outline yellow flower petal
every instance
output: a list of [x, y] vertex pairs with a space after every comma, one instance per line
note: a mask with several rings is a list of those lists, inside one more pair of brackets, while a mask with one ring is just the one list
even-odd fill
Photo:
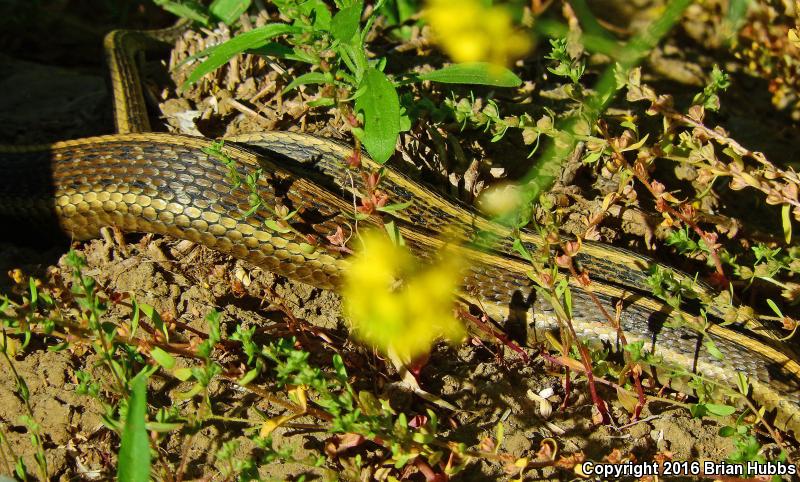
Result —
[[368, 232], [363, 237], [364, 247], [354, 258], [343, 282], [342, 293], [346, 312], [350, 320], [354, 337], [386, 354], [392, 348], [402, 357], [410, 360], [429, 352], [436, 339], [444, 339], [452, 343], [460, 342], [464, 336], [464, 329], [453, 313], [453, 304], [461, 279], [460, 267], [453, 257], [443, 256], [443, 261], [422, 267], [406, 248], [394, 245], [386, 236], [378, 232]]
[[445, 52], [456, 62], [486, 61], [501, 66], [506, 66], [515, 59], [525, 55], [532, 45], [529, 37], [515, 29], [510, 12], [503, 5], [487, 6], [479, 0], [429, 0], [425, 16], [432, 28], [437, 41]]

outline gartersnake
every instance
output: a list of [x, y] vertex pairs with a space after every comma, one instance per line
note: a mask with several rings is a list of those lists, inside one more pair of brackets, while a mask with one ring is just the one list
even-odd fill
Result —
[[[105, 38], [112, 78], [118, 134], [35, 146], [0, 147], [0, 217], [59, 227], [76, 240], [98, 237], [101, 227], [112, 225], [129, 232], [152, 232], [191, 240], [280, 274], [321, 288], [334, 289], [348, 262], [342, 250], [308, 247], [306, 235], [322, 239], [336, 232], [337, 227], [350, 225], [354, 197], [365, 191], [362, 178], [349, 174], [344, 161], [353, 151], [333, 141], [300, 133], [274, 132], [243, 135], [227, 140], [222, 150], [226, 161], [213, 154], [211, 140], [174, 134], [150, 133], [134, 54], [150, 42], [167, 38], [179, 28], [154, 32], [115, 31]], [[716, 382], [735, 386], [737, 372], [747, 375], [752, 388], [751, 397], [776, 414], [775, 425], [800, 434], [800, 365], [788, 355], [753, 336], [714, 325], [706, 331], [724, 357], [715, 357], [705, 348], [703, 336], [687, 328], [670, 328], [665, 323], [674, 310], [650, 295], [646, 269], [654, 260], [603, 244], [585, 243], [578, 259], [592, 277], [591, 290], [607, 311], [614, 314], [616, 301], [623, 300], [620, 321], [628, 343], [645, 342], [645, 348], [663, 358], [665, 365], [689, 368]], [[435, 236], [447, 228], [462, 245], [449, 252], [469, 261], [460, 297], [497, 320], [523, 316], [533, 339], [560, 328], [556, 316], [537, 295], [528, 276], [531, 267], [510, 245], [510, 231], [410, 180], [389, 167], [384, 167], [380, 187], [396, 202], [411, 202], [409, 208], [393, 213], [395, 224], [413, 251], [422, 258], [431, 257], [446, 243]], [[617, 332], [600, 313], [589, 293], [572, 279], [572, 318], [578, 337], [589, 342], [604, 342], [619, 350]], [[267, 229], [261, 210], [245, 218], [240, 214], [251, 206], [248, 189], [230, 187], [231, 169], [242, 179], [261, 168], [257, 186], [264, 204], [299, 211], [290, 224], [304, 236]], [[498, 241], [490, 251], [471, 246], [480, 232], [494, 234]], [[532, 251], [543, 242], [535, 233], [522, 232], [520, 241]], [[380, 224], [379, 218], [372, 216], [361, 223]], [[362, 158], [368, 167], [377, 167], [366, 157]]]

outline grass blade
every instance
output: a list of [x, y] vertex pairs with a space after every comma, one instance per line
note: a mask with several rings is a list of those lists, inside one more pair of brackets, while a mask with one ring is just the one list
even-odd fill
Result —
[[148, 434], [145, 425], [147, 403], [146, 398], [147, 378], [144, 373], [140, 373], [131, 382], [132, 386], [124, 429], [123, 430], [119, 455], [117, 476], [120, 482], [148, 482], [150, 478], [150, 447]]
[[442, 83], [484, 85], [503, 87], [516, 87], [522, 84], [521, 79], [508, 69], [485, 62], [472, 62], [466, 63], [454, 64], [419, 76], [419, 79]]
[[219, 45], [209, 52], [208, 58], [199, 65], [188, 77], [183, 86], [185, 88], [194, 83], [205, 75], [223, 65], [236, 55], [251, 49], [262, 47], [267, 44], [269, 40], [280, 35], [300, 32], [300, 28], [280, 23], [274, 23], [251, 30], [235, 37], [224, 43]]
[[233, 23], [244, 13], [245, 13], [251, 4], [251, 0], [214, 0], [209, 7], [209, 10], [212, 15], [222, 21], [227, 25], [231, 25]]

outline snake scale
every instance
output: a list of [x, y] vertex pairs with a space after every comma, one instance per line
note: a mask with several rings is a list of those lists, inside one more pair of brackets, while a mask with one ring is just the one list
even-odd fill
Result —
[[[329, 139], [293, 132], [253, 133], [226, 139], [222, 152], [234, 163], [227, 164], [208, 152], [213, 140], [182, 135], [151, 132], [135, 55], [155, 43], [172, 40], [185, 26], [179, 26], [157, 31], [114, 31], [106, 37], [105, 45], [112, 79], [117, 134], [30, 146], [0, 146], [0, 216], [4, 223], [23, 222], [44, 231], [55, 227], [77, 241], [98, 237], [102, 227], [114, 225], [124, 231], [163, 234], [192, 241], [252, 263], [267, 270], [325, 289], [335, 289], [349, 261], [341, 251], [318, 248], [310, 251], [297, 234], [272, 231], [264, 226], [265, 216], [258, 212], [246, 218], [240, 214], [249, 208], [249, 192], [243, 187], [233, 189], [229, 180], [231, 165], [242, 178], [260, 168], [262, 173], [257, 182], [260, 195], [267, 204], [299, 211], [290, 223], [298, 231], [321, 239], [352, 223], [353, 197], [364, 191], [364, 180], [349, 173], [344, 161], [353, 150]], [[737, 372], [747, 375], [752, 387], [751, 397], [771, 413], [778, 428], [800, 434], [800, 367], [794, 357], [749, 332], [712, 325], [707, 333], [725, 357], [715, 359], [703, 346], [702, 336], [688, 328], [672, 328], [664, 324], [675, 310], [652, 296], [645, 269], [656, 262], [638, 254], [599, 243], [585, 243], [579, 255], [580, 264], [592, 274], [591, 290], [607, 311], [614, 314], [617, 301], [623, 301], [620, 322], [629, 343], [643, 341], [646, 349], [663, 358], [664, 365], [686, 367], [716, 382], [734, 386]], [[510, 246], [510, 230], [384, 166], [380, 188], [395, 202], [412, 202], [408, 208], [392, 214], [399, 230], [416, 256], [430, 258], [446, 243], [436, 237], [447, 228], [461, 244], [454, 253], [468, 261], [460, 298], [481, 308], [498, 322], [521, 316], [528, 330], [528, 339], [542, 339], [546, 333], [558, 330], [559, 323], [552, 309], [538, 297], [528, 276], [530, 265]], [[574, 328], [580, 339], [620, 349], [616, 330], [605, 320], [587, 291], [571, 279]], [[476, 234], [489, 232], [498, 240], [490, 250], [475, 248]], [[540, 235], [522, 230], [521, 242], [532, 251], [543, 244]], [[361, 223], [379, 225], [381, 220], [373, 216]], [[367, 157], [361, 158], [368, 168], [378, 167]], [[697, 291], [711, 293], [708, 287], [698, 284]]]

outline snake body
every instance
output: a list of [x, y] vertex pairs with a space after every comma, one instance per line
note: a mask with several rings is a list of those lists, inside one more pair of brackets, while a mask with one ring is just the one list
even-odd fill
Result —
[[[76, 240], [96, 238], [103, 226], [115, 226], [124, 231], [156, 233], [186, 239], [248, 261], [260, 267], [321, 288], [336, 289], [349, 261], [340, 249], [308, 248], [305, 236], [312, 235], [321, 239], [350, 224], [354, 196], [365, 187], [357, 176], [349, 175], [343, 160], [353, 152], [335, 141], [299, 133], [273, 132], [243, 135], [228, 140], [222, 149], [230, 164], [209, 153], [212, 140], [175, 134], [150, 133], [134, 54], [148, 43], [174, 35], [175, 28], [155, 35], [149, 32], [120, 31], [109, 34], [105, 43], [112, 75], [118, 134], [58, 142], [46, 145], [0, 147], [0, 219], [40, 223], [41, 228], [56, 226]], [[800, 434], [800, 366], [792, 357], [751, 335], [714, 325], [706, 332], [724, 356], [718, 360], [704, 348], [702, 336], [687, 328], [671, 328], [665, 322], [677, 311], [649, 295], [644, 268], [654, 263], [648, 258], [596, 242], [583, 247], [580, 262], [592, 275], [591, 291], [608, 312], [614, 313], [617, 300], [624, 302], [620, 322], [629, 343], [643, 341], [647, 350], [663, 358], [665, 366], [686, 367], [714, 381], [735, 386], [737, 371], [748, 376], [752, 389], [751, 397], [774, 414], [777, 427]], [[553, 311], [538, 296], [527, 274], [531, 268], [507, 242], [509, 230], [438, 194], [385, 166], [381, 186], [397, 202], [411, 201], [409, 208], [393, 214], [399, 230], [416, 256], [431, 259], [446, 243], [435, 236], [450, 227], [462, 245], [452, 248], [468, 265], [460, 298], [479, 307], [494, 320], [521, 319], [529, 329], [528, 339], [540, 339], [560, 326]], [[579, 283], [572, 281], [573, 324], [578, 337], [588, 342], [620, 348], [616, 330], [608, 324], [589, 294]], [[290, 225], [302, 234], [277, 232], [264, 227], [265, 215], [260, 211], [244, 218], [241, 213], [250, 207], [248, 189], [230, 187], [231, 167], [241, 179], [261, 168], [256, 188], [267, 205], [299, 210]], [[478, 232], [494, 233], [499, 241], [491, 251], [473, 246]], [[523, 232], [520, 239], [533, 250], [543, 242], [535, 233]], [[380, 219], [372, 215], [363, 223], [380, 225]]]

